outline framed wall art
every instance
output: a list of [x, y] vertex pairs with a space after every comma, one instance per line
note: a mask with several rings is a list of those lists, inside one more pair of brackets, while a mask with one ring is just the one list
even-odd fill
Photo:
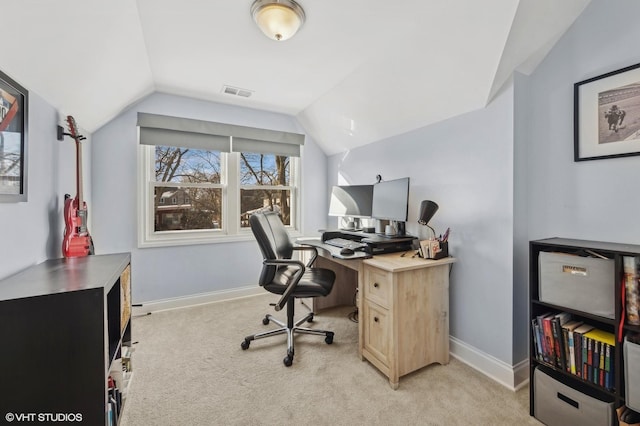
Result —
[[27, 148], [28, 92], [21, 86], [4, 73], [0, 72], [0, 202], [14, 202], [27, 201]]
[[582, 81], [574, 84], [574, 161], [580, 161], [624, 157], [640, 155], [640, 63], [625, 68]]

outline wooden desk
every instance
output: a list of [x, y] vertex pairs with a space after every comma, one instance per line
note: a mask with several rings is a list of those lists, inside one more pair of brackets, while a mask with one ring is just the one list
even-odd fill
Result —
[[316, 266], [335, 270], [337, 278], [332, 293], [325, 298], [314, 298], [312, 306], [313, 311], [337, 305], [352, 305], [356, 287], [359, 294], [357, 301], [359, 316], [359, 355], [362, 360], [367, 360], [387, 376], [391, 387], [397, 390], [400, 377], [432, 363], [449, 364], [449, 273], [451, 265], [456, 260], [452, 257], [436, 260], [412, 258], [410, 253], [402, 257], [402, 253], [379, 255], [372, 258], [347, 260], [333, 258], [328, 250], [318, 247]]

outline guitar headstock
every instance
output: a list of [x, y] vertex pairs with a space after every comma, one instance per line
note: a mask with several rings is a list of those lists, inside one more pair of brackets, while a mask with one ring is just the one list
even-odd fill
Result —
[[78, 127], [75, 120], [73, 116], [69, 115], [67, 117], [67, 123], [70, 136], [78, 142], [82, 140], [86, 139], [83, 135], [79, 134]]

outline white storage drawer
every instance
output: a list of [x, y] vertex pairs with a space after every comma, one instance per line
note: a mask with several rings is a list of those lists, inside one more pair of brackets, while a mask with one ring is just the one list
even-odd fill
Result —
[[614, 260], [576, 256], [562, 253], [546, 252], [539, 252], [539, 300], [544, 302], [566, 307], [611, 319], [615, 318], [615, 304], [614, 300], [615, 270]]
[[548, 426], [609, 426], [614, 424], [614, 402], [605, 402], [585, 394], [558, 381], [536, 368], [534, 372], [534, 416], [541, 422]]
[[625, 398], [626, 406], [632, 409], [632, 410], [640, 412], [640, 345], [634, 343], [630, 341], [625, 337], [623, 353], [624, 351], [625, 381]]

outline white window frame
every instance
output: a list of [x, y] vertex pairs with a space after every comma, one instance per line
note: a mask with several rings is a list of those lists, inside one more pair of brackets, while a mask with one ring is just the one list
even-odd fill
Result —
[[[254, 240], [253, 234], [249, 228], [241, 228], [240, 219], [240, 153], [234, 152], [229, 153], [221, 152], [221, 184], [189, 184], [188, 186], [222, 187], [222, 225], [221, 229], [203, 230], [163, 231], [155, 232], [154, 227], [154, 187], [159, 185], [155, 180], [155, 146], [138, 144], [138, 248], [219, 243]], [[302, 194], [301, 187], [300, 158], [291, 156], [290, 161], [290, 186], [268, 186], [268, 189], [290, 189], [291, 203], [291, 225], [286, 227], [292, 237], [300, 236]], [[173, 186], [178, 187], [187, 185], [178, 183], [160, 182], [159, 186]], [[262, 185], [246, 185], [243, 189], [259, 188], [264, 189]]]

